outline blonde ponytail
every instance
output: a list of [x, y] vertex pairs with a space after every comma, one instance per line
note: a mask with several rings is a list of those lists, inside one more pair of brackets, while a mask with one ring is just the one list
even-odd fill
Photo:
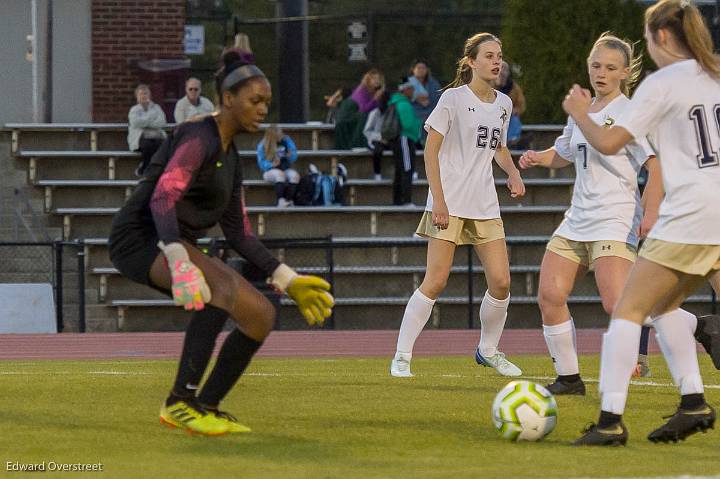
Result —
[[621, 90], [626, 96], [630, 96], [630, 93], [633, 87], [637, 82], [640, 76], [642, 67], [642, 55], [635, 56], [634, 49], [635, 45], [627, 40], [621, 39], [607, 31], [602, 33], [593, 46], [588, 57], [588, 61], [598, 47], [603, 47], [618, 50], [622, 53], [625, 61], [624, 66], [630, 70], [626, 79], [622, 81], [620, 86]]
[[277, 124], [272, 124], [266, 129], [264, 137], [264, 149], [265, 157], [268, 161], [272, 161], [275, 156], [277, 149], [277, 145], [283, 138], [284, 134], [281, 128]]

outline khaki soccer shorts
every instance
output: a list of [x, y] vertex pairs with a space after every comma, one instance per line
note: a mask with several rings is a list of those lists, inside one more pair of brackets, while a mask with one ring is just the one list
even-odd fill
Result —
[[708, 245], [676, 243], [652, 238], [648, 238], [644, 242], [639, 254], [643, 258], [671, 269], [688, 274], [705, 276], [714, 270], [720, 270], [720, 245]]
[[432, 213], [425, 210], [415, 234], [424, 237], [433, 238], [448, 241], [458, 245], [476, 245], [490, 242], [496, 240], [505, 238], [503, 223], [500, 218], [496, 218], [484, 220], [470, 219], [462, 218], [454, 216], [449, 216], [448, 229], [442, 230], [432, 224]]
[[556, 254], [588, 268], [591, 268], [594, 261], [601, 257], [620, 257], [635, 263], [637, 255], [637, 250], [633, 245], [620, 241], [609, 240], [593, 241], [576, 241], [568, 239], [558, 235], [554, 235], [548, 243], [546, 249]]

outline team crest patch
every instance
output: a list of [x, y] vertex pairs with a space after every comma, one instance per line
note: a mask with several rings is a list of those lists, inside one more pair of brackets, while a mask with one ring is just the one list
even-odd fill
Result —
[[607, 117], [604, 122], [604, 126], [608, 127], [612, 126], [615, 122], [615, 120], [611, 117]]
[[504, 122], [507, 120], [508, 114], [507, 110], [505, 108], [501, 108], [502, 110], [501, 118], [500, 116], [502, 122]]

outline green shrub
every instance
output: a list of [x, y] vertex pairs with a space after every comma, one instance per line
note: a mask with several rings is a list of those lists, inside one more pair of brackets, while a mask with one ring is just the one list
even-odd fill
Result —
[[572, 84], [577, 83], [585, 87], [589, 87], [586, 63], [587, 56], [593, 43], [602, 32], [609, 30], [621, 37], [634, 41], [642, 40], [644, 4], [630, 0], [567, 0], [560, 2], [553, 0], [508, 0], [505, 4], [502, 27], [503, 53], [508, 62], [521, 66], [522, 76], [516, 79], [524, 90], [528, 107], [523, 119], [523, 123], [565, 123], [566, 117], [561, 107], [562, 99]]

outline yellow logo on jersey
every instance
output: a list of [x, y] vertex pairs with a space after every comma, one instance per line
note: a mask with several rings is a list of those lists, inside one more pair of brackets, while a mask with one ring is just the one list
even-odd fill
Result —
[[611, 117], [607, 117], [604, 122], [604, 126], [608, 127], [612, 126], [615, 122], [615, 120]]

